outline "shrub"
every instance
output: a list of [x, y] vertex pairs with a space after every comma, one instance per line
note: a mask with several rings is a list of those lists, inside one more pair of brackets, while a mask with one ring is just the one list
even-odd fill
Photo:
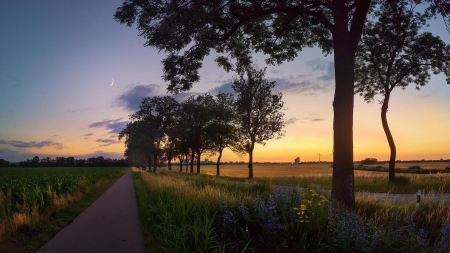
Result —
[[412, 167], [408, 167], [408, 169], [414, 169], [419, 170], [422, 168], [419, 166], [410, 166]]
[[444, 169], [446, 170], [450, 170], [450, 166], [449, 166]]
[[395, 176], [395, 177], [392, 183], [395, 185], [408, 185], [410, 182], [410, 178], [403, 176]]

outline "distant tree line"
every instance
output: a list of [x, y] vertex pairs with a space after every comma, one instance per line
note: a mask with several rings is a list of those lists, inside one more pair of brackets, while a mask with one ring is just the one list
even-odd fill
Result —
[[[40, 159], [37, 155], [31, 159], [19, 162], [18, 166], [21, 167], [127, 167], [128, 163], [126, 159], [116, 159], [104, 158], [103, 156], [95, 157], [84, 159], [76, 159], [73, 157], [57, 157], [54, 159], [47, 157]], [[4, 160], [5, 159], [0, 159], [0, 167], [16, 167], [17, 165]]]
[[201, 156], [206, 153], [209, 155], [218, 154], [216, 175], [220, 175], [219, 166], [223, 150], [228, 148], [239, 154], [249, 154], [249, 178], [253, 177], [253, 151], [256, 143], [264, 145], [267, 140], [281, 137], [283, 133], [284, 122], [282, 113], [283, 103], [281, 93], [272, 93], [275, 84], [264, 78], [265, 69], [258, 69], [252, 63], [235, 70], [239, 74], [233, 81], [233, 87], [235, 94], [220, 93], [215, 96], [208, 94], [192, 96], [180, 103], [170, 96], [157, 96], [144, 98], [138, 111], [130, 115], [130, 121], [119, 135], [119, 139], [125, 138], [125, 155], [131, 165], [146, 168], [147, 166], [155, 171], [158, 164], [167, 161], [169, 170], [173, 169], [170, 161], [179, 160], [179, 171], [183, 171], [182, 164], [186, 163], [186, 172], [188, 172], [188, 163], [190, 163], [190, 172], [194, 173], [194, 162], [196, 166], [196, 172], [200, 173]]
[[0, 159], [0, 167], [9, 167], [10, 166], [10, 162], [3, 159]]

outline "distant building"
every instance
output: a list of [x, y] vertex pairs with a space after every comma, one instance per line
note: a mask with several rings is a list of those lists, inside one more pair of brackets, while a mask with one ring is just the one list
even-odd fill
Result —
[[300, 157], [296, 157], [298, 158], [295, 158], [294, 163], [295, 164], [299, 164], [300, 162]]

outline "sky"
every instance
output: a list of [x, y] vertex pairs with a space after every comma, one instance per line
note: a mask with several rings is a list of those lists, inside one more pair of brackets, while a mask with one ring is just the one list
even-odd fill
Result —
[[[161, 62], [165, 55], [150, 47], [144, 47], [145, 39], [139, 36], [136, 27], [127, 27], [114, 21], [113, 15], [123, 0], [38, 1], [25, 0], [21, 1], [0, 1], [0, 158], [13, 162], [40, 157], [73, 156], [78, 159], [101, 156], [112, 158], [123, 158], [124, 142], [118, 140], [118, 134], [125, 126], [131, 113], [137, 110], [143, 97], [167, 95]], [[334, 68], [332, 55], [325, 58], [319, 48], [309, 48], [302, 51], [294, 61], [275, 66], [268, 66], [266, 77], [276, 82], [275, 92], [282, 91], [285, 104], [286, 134], [281, 139], [268, 141], [265, 146], [257, 145], [254, 152], [254, 162], [293, 162], [296, 157], [300, 157], [301, 161], [318, 161], [331, 161], [333, 149], [333, 124]], [[404, 90], [398, 89], [393, 90], [387, 118], [397, 147], [397, 160], [450, 159], [450, 85], [446, 84], [444, 75], [437, 75], [419, 91], [412, 86]], [[381, 125], [379, 96], [371, 103], [366, 103], [360, 95], [355, 95], [354, 116], [354, 161], [370, 157], [385, 160], [389, 160], [389, 147]], [[214, 93], [231, 90], [232, 73], [227, 73], [214, 62], [214, 54], [206, 58], [200, 73], [201, 79], [190, 92], [174, 96], [179, 102], [191, 94]], [[441, 19], [431, 20], [427, 30], [441, 37], [444, 42], [450, 44], [450, 37]], [[226, 150], [221, 161], [246, 161], [248, 157], [240, 157]], [[254, 57], [260, 66], [264, 66], [264, 55], [258, 55]]]

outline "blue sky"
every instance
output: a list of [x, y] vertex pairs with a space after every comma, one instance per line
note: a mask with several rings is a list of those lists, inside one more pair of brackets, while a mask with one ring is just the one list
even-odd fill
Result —
[[[113, 20], [113, 15], [122, 0], [72, 1], [26, 1], [1, 1], [0, 6], [0, 140], [0, 157], [13, 162], [32, 158], [35, 154], [40, 157], [71, 156], [78, 158], [103, 155], [112, 158], [121, 158], [124, 150], [123, 142], [118, 141], [117, 134], [126, 124], [129, 114], [136, 110], [142, 97], [166, 94], [166, 85], [162, 79], [162, 67], [160, 62], [165, 57], [152, 48], [144, 47], [144, 39], [138, 36], [138, 30], [120, 24]], [[286, 128], [286, 136], [279, 140], [269, 141], [265, 147], [258, 146], [255, 151], [255, 160], [290, 161], [299, 156], [304, 160], [317, 160], [319, 151], [323, 154], [322, 160], [331, 160], [332, 144], [332, 100], [334, 93], [334, 72], [332, 56], [324, 57], [318, 48], [304, 50], [295, 61], [278, 66], [268, 66], [267, 77], [277, 81], [275, 90], [283, 92], [286, 107], [285, 118], [289, 123]], [[442, 75], [433, 78], [431, 82], [419, 92], [410, 87], [405, 90], [394, 91], [388, 118], [398, 145], [398, 159], [424, 159], [450, 158], [450, 133], [446, 130], [450, 124], [450, 85], [445, 85], [445, 79]], [[361, 97], [355, 96], [355, 160], [372, 157], [387, 159], [389, 150], [381, 126], [378, 103], [366, 104]], [[189, 95], [207, 92], [230, 91], [232, 74], [224, 71], [215, 64], [212, 55], [206, 59], [200, 73], [201, 79], [190, 93], [177, 95], [177, 99], [181, 100]], [[427, 29], [441, 36], [444, 41], [450, 44], [450, 36], [438, 18]], [[245, 160], [229, 152], [223, 157], [224, 161]], [[262, 67], [264, 56], [257, 55], [256, 60]]]

